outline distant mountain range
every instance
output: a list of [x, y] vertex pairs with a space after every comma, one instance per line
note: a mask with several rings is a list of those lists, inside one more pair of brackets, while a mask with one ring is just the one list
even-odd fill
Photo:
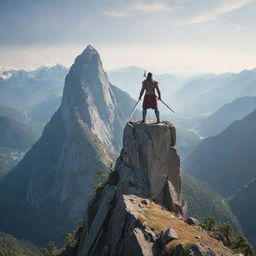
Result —
[[28, 116], [28, 118], [34, 122], [39, 123], [45, 124], [46, 123], [50, 120], [54, 113], [55, 112], [56, 112], [61, 103], [61, 96], [51, 95], [43, 101], [30, 107], [27, 112]]
[[37, 132], [29, 127], [10, 118], [6, 116], [0, 116], [0, 147], [17, 148], [26, 148], [30, 146], [35, 142], [38, 137], [39, 136]]
[[220, 133], [224, 130], [235, 121], [243, 118], [251, 112], [256, 109], [256, 97], [245, 96], [237, 99], [230, 103], [226, 104], [219, 109], [205, 120], [202, 120], [201, 124], [196, 128], [198, 129], [201, 136], [207, 137], [214, 136]]
[[174, 96], [175, 102], [180, 109], [185, 111], [194, 115], [207, 114], [211, 114], [216, 111], [221, 107], [226, 104], [240, 97], [247, 96], [256, 96], [256, 69], [251, 70], [245, 70], [237, 74], [230, 73], [224, 74], [206, 74], [193, 78], [189, 78], [184, 84], [181, 89], [176, 92]]
[[[141, 90], [142, 82], [145, 79], [144, 74], [145, 70], [139, 67], [133, 66], [127, 67], [109, 72], [109, 78], [112, 83], [117, 86], [124, 91], [128, 92], [134, 99], [138, 98], [140, 90]], [[172, 97], [172, 93], [178, 90], [182, 86], [184, 79], [182, 77], [170, 74], [155, 74], [153, 71], [147, 70], [147, 72], [153, 72], [153, 78], [158, 81], [161, 90], [163, 94], [163, 99], [169, 100], [170, 97]]]
[[234, 122], [220, 134], [209, 138], [204, 139], [188, 157], [184, 162], [183, 167], [185, 171], [209, 184], [218, 192], [225, 196], [233, 196], [237, 191], [254, 178], [255, 178], [256, 172], [255, 166], [256, 166], [255, 150], [256, 144], [255, 134], [256, 124], [256, 109], [254, 111], [241, 120]]
[[61, 65], [57, 65], [49, 68], [47, 67], [42, 67], [34, 71], [15, 70], [5, 71], [0, 72], [0, 92], [1, 90], [0, 99], [1, 105], [7, 106], [22, 111], [26, 110], [33, 105], [42, 102], [47, 99], [50, 95], [62, 96], [63, 85], [64, 83], [64, 79], [68, 71], [68, 69]]
[[6, 107], [0, 105], [0, 178], [11, 170], [21, 159], [24, 155], [27, 150], [33, 145], [35, 141], [39, 138], [40, 134], [39, 130], [34, 127], [29, 121], [27, 117], [22, 113], [16, 110]]

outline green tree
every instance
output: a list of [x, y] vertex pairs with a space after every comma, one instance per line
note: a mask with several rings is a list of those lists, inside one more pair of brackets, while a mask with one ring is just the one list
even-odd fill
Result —
[[206, 216], [208, 217], [205, 217], [202, 224], [201, 225], [205, 230], [212, 231], [216, 231], [217, 228], [216, 221], [215, 217], [211, 216]]
[[74, 234], [72, 233], [68, 233], [65, 238], [65, 242], [66, 246], [73, 247], [75, 247], [77, 243], [77, 242], [74, 237]]

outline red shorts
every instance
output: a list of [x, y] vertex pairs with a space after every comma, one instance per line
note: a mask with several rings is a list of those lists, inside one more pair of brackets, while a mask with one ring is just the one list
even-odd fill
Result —
[[157, 96], [153, 94], [147, 94], [144, 96], [143, 105], [143, 109], [156, 109], [158, 104], [157, 100], [158, 100]]

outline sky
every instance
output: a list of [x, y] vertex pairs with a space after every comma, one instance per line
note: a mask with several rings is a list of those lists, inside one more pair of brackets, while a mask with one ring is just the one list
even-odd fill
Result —
[[256, 0], [117, 0], [0, 0], [0, 70], [14, 69], [34, 69], [43, 65], [50, 66], [59, 63], [69, 67], [73, 62], [76, 56], [81, 53], [88, 44], [92, 45], [100, 52], [105, 69], [109, 71], [127, 66], [139, 66], [157, 73], [194, 74], [209, 72], [217, 73], [230, 72], [238, 72], [244, 69], [251, 69], [256, 67]]

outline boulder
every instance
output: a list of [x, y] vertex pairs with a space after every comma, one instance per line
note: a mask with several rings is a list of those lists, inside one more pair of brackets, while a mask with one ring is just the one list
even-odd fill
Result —
[[213, 232], [211, 231], [207, 231], [208, 234], [212, 237], [220, 241], [225, 245], [228, 245], [228, 241], [226, 237], [225, 238], [224, 234], [218, 231]]
[[200, 222], [195, 218], [191, 217], [187, 217], [185, 220], [185, 221], [187, 224], [192, 225], [199, 226], [200, 224]]
[[178, 236], [176, 232], [173, 228], [170, 228], [163, 230], [160, 234], [159, 240], [162, 245], [164, 246], [168, 243], [173, 240], [178, 239]]

